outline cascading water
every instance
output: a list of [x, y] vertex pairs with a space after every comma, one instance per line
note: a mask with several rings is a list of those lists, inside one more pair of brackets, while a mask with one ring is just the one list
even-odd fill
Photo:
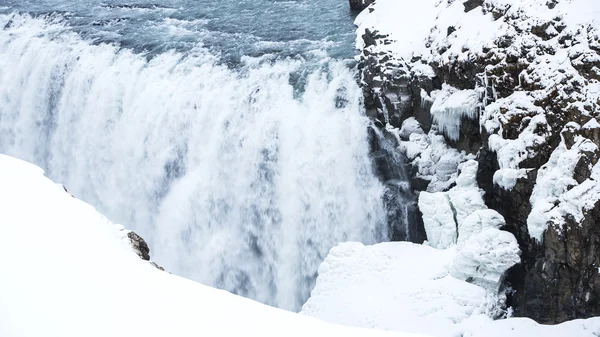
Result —
[[79, 31], [61, 15], [0, 14], [0, 114], [0, 151], [36, 163], [47, 170], [47, 175], [68, 187], [70, 192], [95, 206], [109, 217], [137, 231], [149, 241], [154, 259], [168, 271], [273, 305], [297, 311], [310, 294], [319, 265], [331, 247], [342, 241], [378, 242], [389, 239], [382, 197], [385, 189], [373, 173], [366, 130], [369, 122], [361, 115], [360, 92], [352, 70], [343, 62], [311, 49], [300, 56], [283, 58], [240, 56], [232, 68], [222, 61], [230, 52], [224, 49], [222, 53], [197, 45], [186, 50], [139, 53], [132, 48], [87, 39], [83, 29]]

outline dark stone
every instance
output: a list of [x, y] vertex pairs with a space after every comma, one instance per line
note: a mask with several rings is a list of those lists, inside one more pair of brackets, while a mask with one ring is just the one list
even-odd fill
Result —
[[553, 24], [551, 23], [553, 22], [545, 22], [545, 23], [532, 27], [531, 32], [535, 35], [541, 38], [545, 41], [549, 40], [556, 36], [558, 34], [556, 33], [549, 33], [552, 32], [547, 29]]
[[390, 240], [395, 241], [409, 241], [422, 244], [426, 237], [422, 219], [418, 210], [417, 197], [411, 185], [410, 180], [405, 170], [405, 159], [398, 149], [398, 143], [395, 137], [382, 128], [371, 125], [367, 129], [371, 157], [376, 175], [386, 188], [383, 197], [383, 201]]
[[150, 250], [147, 244], [143, 238], [136, 233], [132, 231], [130, 231], [127, 235], [130, 241], [131, 246], [138, 255], [138, 256], [144, 260], [148, 261], [150, 260], [150, 256], [149, 254]]
[[449, 26], [447, 29], [447, 36], [450, 36], [454, 31], [455, 33], [456, 29], [454, 26]]
[[518, 287], [513, 300], [517, 315], [527, 315], [542, 323], [558, 323], [573, 319], [597, 316], [600, 312], [600, 276], [598, 272], [598, 263], [600, 263], [600, 229], [597, 225], [600, 221], [600, 202], [597, 202], [593, 208], [586, 213], [583, 222], [576, 222], [572, 216], [565, 217], [566, 224], [562, 226], [550, 224], [549, 229], [544, 232], [543, 244], [535, 244], [534, 249], [537, 253], [524, 269], [522, 285]]
[[558, 3], [558, 0], [548, 0], [546, 4], [549, 9], [554, 9]]
[[368, 28], [366, 29], [365, 30], [365, 34], [362, 35], [362, 38], [365, 44], [365, 47], [376, 45], [377, 43], [376, 37], [374, 32], [371, 32]]
[[584, 151], [582, 154], [574, 168], [573, 177], [576, 181], [580, 184], [589, 178], [591, 174], [593, 166], [596, 164], [600, 155], [599, 151], [594, 152], [590, 152]]
[[409, 241], [418, 243], [422, 243], [426, 237], [422, 220], [419, 223], [419, 217], [417, 201], [408, 182], [389, 182], [385, 184], [386, 188], [383, 199], [388, 221], [388, 227], [391, 241]]
[[352, 10], [356, 10], [361, 11], [368, 7], [371, 4], [376, 0], [349, 0], [350, 7]]
[[[461, 123], [460, 130], [460, 134], [459, 139], [455, 142], [454, 147], [460, 151], [464, 151], [468, 153], [475, 154], [481, 149], [482, 145], [481, 133], [480, 132], [479, 118], [473, 119], [463, 118]], [[447, 142], [450, 144], [453, 142]]]
[[474, 9], [483, 5], [484, 0], [468, 0], [463, 2], [464, 7], [465, 7], [464, 11], [467, 12], [468, 12]]

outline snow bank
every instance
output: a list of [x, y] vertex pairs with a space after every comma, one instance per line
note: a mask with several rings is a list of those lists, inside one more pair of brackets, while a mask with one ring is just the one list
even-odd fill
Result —
[[[523, 318], [510, 318], [493, 321], [489, 316], [497, 313], [495, 306], [497, 299], [483, 288], [460, 280], [453, 276], [453, 271], [463, 259], [453, 248], [443, 250], [407, 242], [395, 242], [366, 246], [360, 243], [347, 242], [334, 247], [319, 268], [319, 277], [310, 298], [302, 308], [301, 314], [317, 317], [327, 321], [351, 326], [429, 334], [436, 337], [545, 337], [549, 336], [582, 337], [597, 337], [600, 332], [600, 318], [573, 321], [553, 326], [540, 325], [532, 320]], [[479, 245], [480, 249], [468, 251], [475, 255], [479, 255], [480, 267], [491, 274], [505, 267], [496, 264], [498, 260], [494, 255], [500, 250], [510, 251], [511, 240], [502, 241], [503, 235], [511, 235], [506, 232], [497, 233], [495, 229], [488, 229], [480, 234], [489, 245]], [[484, 272], [480, 270], [476, 274], [485, 279]]]
[[491, 321], [489, 317], [480, 315], [478, 316], [473, 316], [463, 323], [463, 336], [466, 337], [566, 337], [597, 337], [600, 333], [600, 317], [597, 317], [584, 320], [575, 320], [556, 325], [545, 325], [539, 324], [532, 320], [527, 318], [513, 318], [501, 320]]
[[511, 233], [499, 230], [504, 223], [503, 217], [495, 211], [486, 208], [476, 182], [477, 162], [471, 159], [460, 166], [461, 173], [456, 179], [456, 186], [446, 192], [420, 193], [419, 203], [429, 241], [422, 245], [404, 242], [386, 243], [370, 246], [357, 243], [344, 243], [334, 247], [320, 267], [316, 285], [301, 313], [341, 324], [382, 329], [426, 333], [435, 336], [460, 336], [467, 332], [470, 323], [477, 317], [495, 317], [505, 314], [502, 304], [504, 300], [503, 294], [499, 294], [499, 282], [504, 273], [520, 260], [520, 251], [516, 239]]
[[320, 267], [316, 285], [309, 299], [304, 306], [301, 313], [329, 321], [348, 325], [381, 329], [424, 333], [436, 336], [454, 336], [458, 331], [454, 325], [474, 314], [483, 313], [494, 303], [481, 287], [458, 280], [449, 274], [449, 268], [456, 253], [452, 250], [441, 250], [426, 246], [403, 242], [397, 242], [365, 246], [359, 243], [344, 243], [334, 247]]
[[274, 308], [184, 279], [159, 270], [146, 261], [141, 260], [131, 248], [122, 226], [114, 225], [89, 205], [65, 193], [64, 189], [43, 176], [43, 170], [23, 161], [0, 155], [0, 292], [0, 337], [135, 336], [368, 336], [390, 335], [383, 332], [364, 330], [333, 325], [311, 318]]
[[[549, 336], [582, 337], [597, 337], [600, 332], [600, 318], [573, 321], [554, 326], [540, 325], [529, 319], [511, 318], [494, 321], [489, 316], [496, 313], [496, 298], [483, 288], [455, 278], [452, 271], [462, 259], [454, 248], [442, 250], [406, 242], [395, 242], [366, 246], [360, 243], [344, 243], [334, 247], [320, 267], [316, 285], [309, 299], [303, 307], [301, 313], [328, 321], [352, 326], [428, 334], [437, 337], [545, 337]], [[488, 229], [480, 234], [488, 245], [478, 245], [480, 249], [468, 251], [479, 256], [482, 268], [491, 273], [506, 266], [496, 265], [497, 244], [504, 249], [513, 244], [509, 240], [503, 241], [503, 235], [511, 235], [506, 232], [497, 233], [495, 229]], [[483, 279], [486, 277], [480, 270], [477, 274]]]

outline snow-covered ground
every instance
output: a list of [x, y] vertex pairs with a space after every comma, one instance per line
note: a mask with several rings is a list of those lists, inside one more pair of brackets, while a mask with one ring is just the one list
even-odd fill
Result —
[[[303, 307], [302, 313], [329, 321], [354, 326], [429, 334], [441, 337], [468, 336], [487, 336], [487, 330], [492, 329], [493, 319], [510, 316], [510, 311], [504, 303], [505, 295], [499, 288], [502, 275], [511, 267], [520, 261], [520, 252], [516, 239], [511, 233], [499, 230], [504, 223], [504, 218], [494, 210], [487, 209], [482, 198], [483, 193], [476, 184], [477, 162], [471, 159], [460, 166], [460, 174], [456, 179], [456, 186], [446, 192], [421, 192], [419, 203], [429, 241], [422, 245], [403, 242], [367, 246], [357, 243], [345, 243], [333, 248], [319, 269], [319, 277], [310, 298]], [[600, 318], [581, 326], [575, 325], [571, 327], [573, 333], [590, 325], [600, 333]], [[520, 333], [528, 336], [536, 331], [530, 328], [518, 327]]]
[[4, 337], [159, 336], [392, 336], [410, 336], [406, 334], [344, 327], [274, 308], [181, 278], [158, 269], [148, 262], [139, 258], [131, 248], [123, 226], [113, 224], [89, 205], [73, 197], [59, 185], [44, 177], [42, 170], [34, 165], [0, 154], [0, 336]]
[[333, 248], [320, 268], [316, 286], [301, 313], [328, 321], [352, 326], [419, 333], [424, 333], [438, 337], [596, 337], [600, 335], [600, 317], [584, 320], [576, 320], [553, 326], [540, 325], [532, 320], [524, 318], [513, 318], [494, 320], [490, 317], [499, 314], [496, 304], [497, 298], [480, 286], [461, 280], [453, 276], [457, 255], [455, 247], [447, 249], [438, 249], [406, 242], [395, 242], [367, 246], [357, 243], [345, 243]]

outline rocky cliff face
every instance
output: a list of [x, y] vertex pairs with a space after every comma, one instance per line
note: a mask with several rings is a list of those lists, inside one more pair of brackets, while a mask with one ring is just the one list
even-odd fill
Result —
[[[484, 194], [486, 206], [502, 215], [505, 222], [501, 229], [514, 234], [521, 250], [521, 263], [511, 268], [505, 276], [503, 288], [516, 315], [527, 316], [544, 323], [557, 323], [600, 314], [600, 128], [600, 3], [586, 0], [493, 0], [443, 1], [425, 0], [416, 5], [406, 1], [378, 0], [357, 18], [360, 55], [359, 64], [367, 114], [375, 120], [380, 132], [398, 140], [397, 147], [407, 159], [412, 187], [415, 191], [446, 192], [455, 186], [460, 164], [474, 158], [478, 163], [477, 181]], [[412, 16], [421, 21], [408, 21]]]

